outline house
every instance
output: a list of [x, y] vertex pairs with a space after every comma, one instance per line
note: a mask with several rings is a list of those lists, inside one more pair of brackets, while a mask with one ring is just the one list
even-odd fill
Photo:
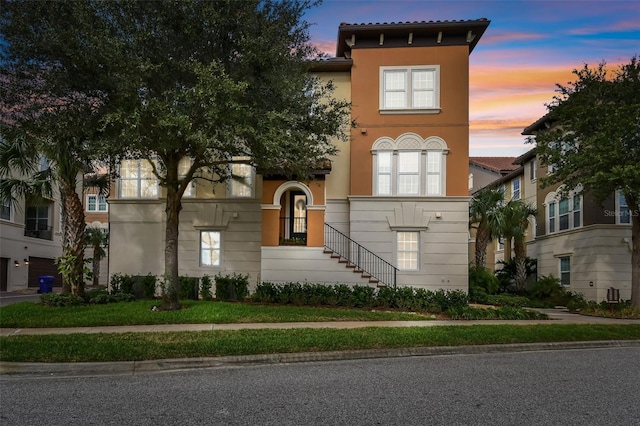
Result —
[[518, 168], [514, 163], [516, 157], [469, 157], [469, 193], [472, 194], [488, 185], [501, 177], [506, 175]]
[[[540, 178], [550, 173], [548, 166], [539, 163], [534, 150], [530, 150], [513, 161], [519, 168], [488, 186], [504, 188], [507, 200], [515, 195], [518, 187], [520, 197], [536, 207], [538, 214], [536, 220], [532, 219], [527, 239], [528, 256], [537, 259], [537, 276], [553, 275], [558, 278], [567, 290], [583, 294], [586, 299], [600, 302], [607, 299], [607, 291], [611, 286], [620, 290], [620, 299], [631, 299], [631, 211], [620, 193], [613, 194], [600, 205], [583, 188], [567, 188], [566, 194], [561, 183], [542, 188]], [[523, 130], [522, 134], [532, 136], [536, 131], [549, 127], [546, 115]], [[496, 262], [504, 257], [504, 249], [500, 242], [494, 242], [492, 249]]]
[[[40, 285], [38, 277], [43, 276], [54, 276], [54, 286], [62, 286], [62, 280], [58, 273], [54, 260], [62, 254], [61, 204], [57, 191], [52, 198], [43, 203], [33, 204], [21, 198], [18, 203], [0, 204], [0, 291], [15, 291], [30, 288], [37, 289]], [[42, 170], [47, 166], [43, 159], [40, 166]]]
[[[260, 173], [245, 165], [234, 165], [233, 174], [246, 178], [215, 187], [196, 181], [183, 198], [179, 232], [180, 275], [195, 276], [240, 273], [249, 275], [251, 283], [300, 281], [373, 285], [408, 285], [430, 289], [467, 290], [468, 282], [469, 56], [491, 21], [481, 20], [370, 24], [340, 24], [336, 58], [316, 62], [312, 71], [322, 79], [335, 82], [335, 96], [352, 102], [352, 118], [358, 122], [348, 143], [337, 142], [340, 153], [313, 171], [313, 180], [305, 181], [288, 180], [276, 174]], [[137, 275], [154, 274], [160, 276], [164, 268], [164, 199], [147, 163], [128, 159], [121, 166], [113, 198], [109, 198], [110, 245], [109, 250], [109, 271]]]

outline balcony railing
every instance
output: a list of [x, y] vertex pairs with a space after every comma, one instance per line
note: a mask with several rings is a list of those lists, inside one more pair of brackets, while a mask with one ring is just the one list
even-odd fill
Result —
[[395, 288], [396, 284], [397, 268], [374, 253], [362, 246], [331, 226], [325, 223], [324, 231], [325, 249], [333, 253], [355, 267], [356, 271], [360, 271], [369, 275], [380, 283], [387, 286]]
[[307, 241], [307, 221], [305, 217], [297, 218], [285, 217], [287, 218], [280, 218], [280, 245], [306, 245]]
[[36, 229], [32, 229], [25, 227], [24, 234], [25, 237], [37, 238], [47, 240], [53, 240], [53, 234], [51, 226], [40, 226]]

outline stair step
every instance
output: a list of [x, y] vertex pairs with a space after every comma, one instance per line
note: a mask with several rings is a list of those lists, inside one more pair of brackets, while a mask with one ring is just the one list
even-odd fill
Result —
[[324, 254], [332, 254], [333, 252], [333, 250], [327, 249], [325, 248], [323, 251]]
[[356, 265], [349, 263], [348, 262], [345, 266], [347, 267], [345, 268], [355, 268], [356, 266]]

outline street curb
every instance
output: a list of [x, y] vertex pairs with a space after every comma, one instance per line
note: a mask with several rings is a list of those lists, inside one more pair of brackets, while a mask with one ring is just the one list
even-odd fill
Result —
[[307, 362], [427, 356], [458, 355], [538, 351], [549, 350], [567, 350], [624, 347], [640, 347], [640, 340], [614, 340], [612, 341], [563, 342], [502, 344], [458, 346], [401, 348], [393, 349], [375, 349], [344, 351], [285, 353], [195, 358], [170, 359], [141, 361], [70, 363], [40, 363], [0, 362], [0, 376], [19, 377], [59, 377], [82, 376], [127, 375], [210, 368]]

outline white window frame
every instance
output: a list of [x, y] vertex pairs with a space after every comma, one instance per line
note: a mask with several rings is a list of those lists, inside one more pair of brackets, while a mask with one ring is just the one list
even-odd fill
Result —
[[[560, 198], [556, 192], [548, 193], [545, 199], [545, 212], [546, 234], [552, 234], [560, 232], [564, 232], [583, 227], [583, 197], [581, 193], [576, 191], [571, 191], [566, 197]], [[565, 201], [567, 204], [567, 210], [565, 214], [560, 214], [560, 203]], [[567, 227], [561, 229], [561, 225], [560, 220], [563, 216], [567, 216]], [[579, 202], [577, 208], [575, 204], [576, 198]], [[553, 215], [551, 210], [554, 210]], [[554, 228], [552, 231], [552, 224]]]
[[512, 188], [511, 189], [511, 199], [513, 200], [517, 200], [521, 199], [521, 184], [519, 176], [518, 178], [514, 179], [511, 184]]
[[[396, 232], [396, 264], [399, 271], [420, 271], [420, 231], [403, 231], [401, 230]], [[406, 237], [412, 237], [408, 241]], [[409, 265], [405, 264], [409, 261]]]
[[[395, 113], [436, 113], [440, 112], [440, 65], [420, 65], [418, 66], [388, 66], [380, 67], [379, 90], [379, 105], [380, 113], [384, 114]], [[413, 77], [419, 72], [428, 72], [433, 82], [433, 87], [425, 89], [415, 87], [416, 85]], [[433, 101], [433, 105], [421, 107], [414, 107], [415, 101], [418, 97], [416, 94], [422, 92], [432, 92]], [[403, 87], [397, 88], [387, 88], [387, 81], [386, 76], [390, 74], [400, 74], [404, 76], [404, 82]], [[387, 93], [404, 93], [403, 106], [387, 106], [386, 97]]]
[[[571, 286], [571, 256], [560, 256], [558, 262], [558, 267], [560, 283], [565, 287]], [[568, 269], [563, 269], [563, 260], [566, 260], [568, 263]], [[566, 280], [565, 278], [566, 275]]]
[[[230, 175], [234, 174], [237, 176], [244, 176], [244, 183], [230, 178], [228, 184], [228, 194], [229, 198], [251, 198], [254, 194], [254, 178], [255, 174], [254, 169], [251, 165], [242, 163], [229, 163], [229, 171]], [[250, 160], [250, 157], [234, 157], [232, 161]]]
[[[88, 212], [99, 213], [108, 212], [108, 205], [105, 196], [97, 194], [88, 194], [87, 197], [86, 211]], [[91, 209], [91, 198], [95, 199], [94, 206], [96, 207], [93, 209]], [[105, 205], [103, 210], [100, 209], [101, 204]], [[104, 203], [101, 203], [100, 200], [104, 200]]]
[[[178, 175], [179, 179], [184, 179], [188, 171], [192, 164], [192, 159], [188, 157], [183, 157], [180, 161], [178, 165]], [[188, 185], [183, 194], [183, 197], [187, 197], [187, 198], [195, 196], [195, 182], [193, 179]]]
[[[159, 197], [158, 183], [157, 179], [151, 172], [151, 177], [142, 177], [142, 167], [141, 169], [142, 162], [148, 163], [148, 160], [144, 159], [137, 160], [125, 160], [120, 164], [119, 193], [120, 198], [125, 199], [153, 199]], [[137, 162], [137, 177], [122, 177], [123, 163], [126, 161]], [[123, 190], [123, 182], [126, 181], [136, 182], [136, 195], [124, 195]], [[143, 182], [152, 184], [147, 188], [151, 191], [147, 195], [143, 196]]]
[[[403, 150], [397, 153], [397, 183], [396, 194], [403, 196], [420, 196], [421, 164], [422, 157], [420, 151]], [[410, 158], [412, 163], [415, 161], [416, 170], [407, 168], [408, 163], [402, 160], [403, 157]], [[409, 154], [413, 154], [410, 157]]]
[[535, 158], [531, 160], [530, 167], [530, 180], [533, 182], [537, 180], [537, 159]]
[[[219, 230], [201, 230], [199, 238], [199, 263], [201, 267], [210, 268], [219, 268], [222, 264], [222, 232]], [[205, 243], [203, 238], [204, 234], [217, 234], [217, 248], [215, 245], [211, 246], [204, 246]], [[217, 260], [214, 260], [213, 253], [217, 253]], [[210, 254], [205, 258], [206, 253]]]

